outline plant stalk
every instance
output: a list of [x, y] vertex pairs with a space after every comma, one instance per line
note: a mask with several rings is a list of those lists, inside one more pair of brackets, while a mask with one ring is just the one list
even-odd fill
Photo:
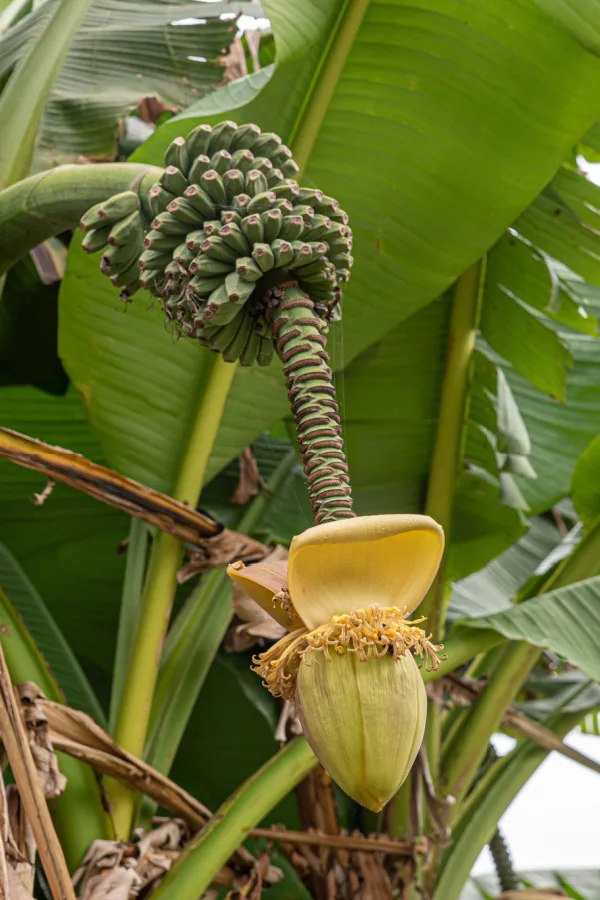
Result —
[[209, 887], [215, 874], [249, 833], [318, 762], [305, 739], [299, 738], [291, 741], [259, 770], [255, 773], [223, 804], [204, 829], [190, 842], [182, 855], [153, 896], [158, 900], [197, 900]]
[[83, 214], [91, 207], [116, 193], [137, 189], [143, 201], [151, 187], [159, 178], [163, 170], [158, 167], [128, 163], [63, 166], [34, 175], [0, 192], [0, 274], [34, 247], [55, 235], [76, 228]]
[[[143, 597], [121, 703], [117, 716], [114, 734], [116, 742], [134, 755], [141, 757], [144, 749], [162, 650], [177, 582], [176, 578], [182, 555], [182, 543], [171, 535], [162, 532], [157, 538], [152, 549]], [[214, 444], [236, 368], [234, 364], [224, 362], [220, 355], [215, 355], [210, 376], [199, 399], [198, 412], [194, 419], [174, 493], [175, 500], [188, 503], [193, 509], [197, 505], [211, 452]], [[129, 839], [133, 821], [135, 798], [131, 790], [116, 782], [109, 782], [107, 786], [118, 838]]]

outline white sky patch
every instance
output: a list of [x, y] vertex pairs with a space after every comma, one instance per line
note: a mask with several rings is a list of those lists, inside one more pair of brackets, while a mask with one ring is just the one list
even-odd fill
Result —
[[[600, 807], [600, 775], [557, 753], [551, 753], [518, 795], [501, 819], [500, 824], [517, 871], [548, 869], [556, 871], [581, 868], [597, 868], [600, 857], [600, 832], [598, 828], [598, 811]], [[568, 735], [566, 743], [600, 763], [600, 738], [575, 730]], [[487, 846], [475, 863], [473, 875], [492, 874], [494, 867]], [[503, 756], [511, 739], [503, 735], [496, 735], [493, 742], [498, 752]]]
[[588, 162], [583, 156], [577, 156], [577, 162], [579, 167], [586, 175], [588, 179], [596, 185], [600, 185], [600, 163], [594, 163]]

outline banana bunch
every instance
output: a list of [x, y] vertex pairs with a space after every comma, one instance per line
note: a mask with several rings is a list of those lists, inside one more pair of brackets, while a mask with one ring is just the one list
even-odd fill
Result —
[[82, 242], [83, 249], [89, 253], [103, 251], [100, 268], [103, 273], [109, 276], [114, 286], [122, 288], [121, 299], [127, 300], [141, 287], [140, 280], [139, 257], [143, 250], [143, 242], [147, 223], [143, 216], [138, 194], [131, 190], [115, 195], [105, 202], [92, 207], [82, 218], [80, 224], [85, 236]]
[[225, 121], [216, 126], [200, 125], [185, 138], [176, 138], [166, 150], [164, 171], [158, 183], [150, 189], [146, 204], [154, 218], [146, 229], [137, 194], [129, 191], [93, 208], [83, 218], [84, 246], [89, 252], [104, 249], [101, 268], [116, 284], [125, 288], [125, 299], [141, 286], [160, 299], [166, 315], [180, 334], [197, 339], [201, 344], [221, 353], [226, 360], [269, 365], [275, 351], [269, 310], [280, 302], [280, 286], [293, 280], [311, 298], [324, 329], [340, 314], [341, 284], [348, 280], [351, 264], [352, 234], [346, 214], [335, 200], [314, 189], [300, 187], [292, 176], [299, 171], [290, 151], [276, 134], [263, 132], [255, 125]]

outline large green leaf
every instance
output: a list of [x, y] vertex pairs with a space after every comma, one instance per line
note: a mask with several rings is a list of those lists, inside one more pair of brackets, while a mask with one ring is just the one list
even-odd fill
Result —
[[[95, 159], [114, 158], [117, 152], [120, 122], [146, 97], [154, 97], [170, 109], [181, 109], [218, 85], [224, 76], [220, 58], [235, 36], [235, 22], [219, 18], [224, 13], [234, 14], [247, 3], [204, 3], [200, 11], [197, 3], [157, 0], [109, 0], [94, 4], [87, 14], [59, 73], [46, 106], [39, 136], [34, 169], [41, 169], [86, 156]], [[11, 69], [34, 38], [44, 30], [56, 0], [48, 0], [0, 38], [0, 77]]]
[[597, 576], [533, 598], [511, 608], [491, 615], [459, 620], [454, 625], [454, 629], [469, 628], [493, 629], [509, 640], [524, 641], [536, 646], [553, 650], [572, 664], [579, 667], [592, 678], [600, 681], [600, 657], [597, 650], [600, 639], [600, 577]]
[[600, 434], [590, 444], [578, 460], [573, 473], [572, 488], [572, 497], [578, 513], [586, 525], [590, 526], [600, 515]]
[[[596, 117], [600, 63], [530, 1], [505, 0], [501, 18], [491, 0], [470, 8], [469, 27], [465, 29], [463, 5], [450, 0], [432, 0], [418, 8], [400, 0], [393, 3], [333, 0], [301, 8], [289, 1], [265, 4], [278, 47], [274, 71], [263, 70], [217, 91], [183, 115], [166, 123], [137, 153], [135, 158], [160, 162], [163, 150], [175, 134], [185, 134], [199, 122], [230, 116], [278, 131], [293, 147], [305, 169], [304, 180], [338, 197], [350, 214], [354, 230], [356, 264], [344, 303], [343, 354], [346, 363], [437, 295], [471, 262], [490, 246], [552, 176], [569, 149]], [[62, 293], [61, 350], [68, 371], [86, 394], [92, 421], [111, 464], [152, 484], [166, 488], [186, 437], [180, 424], [192, 416], [202, 365], [198, 354], [181, 344], [173, 348], [166, 342], [160, 313], [146, 314], [143, 295], [127, 318], [117, 316], [115, 295], [97, 272], [95, 260], [84, 260], [74, 248]], [[212, 474], [285, 411], [286, 402], [276, 372], [238, 372], [210, 466]], [[571, 74], [579, 89], [567, 88]], [[86, 301], [80, 301], [85, 280]]]

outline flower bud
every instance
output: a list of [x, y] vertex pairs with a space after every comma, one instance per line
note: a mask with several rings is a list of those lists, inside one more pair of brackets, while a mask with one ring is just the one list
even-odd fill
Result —
[[390, 654], [361, 661], [354, 652], [345, 651], [339, 654], [332, 653], [331, 659], [309, 657], [300, 664], [297, 677], [296, 701], [305, 736], [324, 767], [343, 790], [359, 804], [378, 812], [395, 794], [407, 776], [422, 742], [426, 717], [426, 693], [418, 667], [412, 654], [408, 651], [396, 659]]

